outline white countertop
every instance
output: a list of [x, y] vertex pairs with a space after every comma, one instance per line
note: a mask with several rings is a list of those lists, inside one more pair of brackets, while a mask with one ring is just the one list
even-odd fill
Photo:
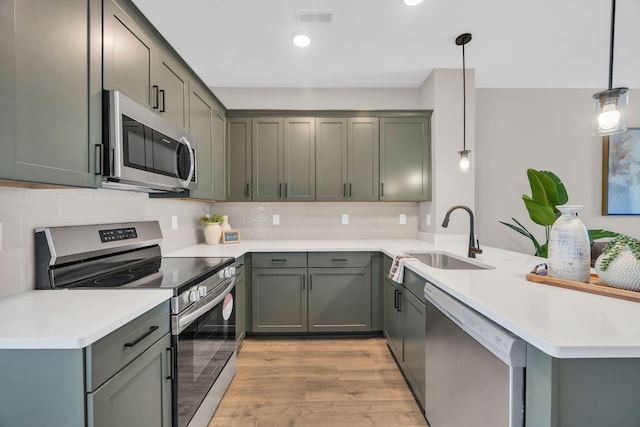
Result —
[[[493, 270], [446, 270], [433, 268], [419, 262], [410, 262], [408, 267], [453, 296], [551, 356], [562, 358], [591, 358], [640, 357], [640, 304], [633, 302], [534, 283], [526, 281], [525, 274], [544, 259], [490, 247], [483, 247], [483, 254], [477, 255], [477, 261], [493, 266]], [[466, 257], [466, 245], [434, 245], [418, 240], [371, 239], [367, 240], [331, 240], [245, 241], [236, 244], [218, 245], [197, 245], [170, 253], [164, 256], [230, 256], [237, 257], [249, 252], [263, 252], [380, 251], [392, 257], [405, 251], [426, 250], [442, 250]]]
[[172, 297], [172, 290], [149, 290], [139, 289], [122, 291], [124, 290], [37, 290], [0, 300], [0, 349], [78, 349], [86, 347], [144, 313]]

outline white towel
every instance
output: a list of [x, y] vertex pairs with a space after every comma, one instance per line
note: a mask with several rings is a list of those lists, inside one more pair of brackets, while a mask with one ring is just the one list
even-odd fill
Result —
[[400, 254], [395, 256], [390, 269], [389, 274], [389, 278], [394, 281], [398, 283], [403, 283], [404, 267], [405, 262], [410, 261], [416, 260], [416, 258], [406, 254]]

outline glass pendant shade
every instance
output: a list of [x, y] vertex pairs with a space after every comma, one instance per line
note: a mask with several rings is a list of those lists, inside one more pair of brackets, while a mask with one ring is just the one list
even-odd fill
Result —
[[596, 93], [593, 97], [593, 120], [592, 135], [597, 136], [610, 135], [624, 132], [628, 129], [626, 123], [627, 113], [628, 97], [629, 93], [628, 88], [615, 88]]
[[459, 166], [461, 171], [464, 172], [468, 172], [470, 169], [471, 162], [470, 155], [471, 150], [463, 150], [458, 152], [459, 156]]

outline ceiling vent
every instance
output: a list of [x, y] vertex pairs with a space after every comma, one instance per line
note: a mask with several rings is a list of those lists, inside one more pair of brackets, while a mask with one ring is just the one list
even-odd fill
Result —
[[296, 18], [297, 24], [333, 24], [335, 19], [335, 11], [296, 11]]

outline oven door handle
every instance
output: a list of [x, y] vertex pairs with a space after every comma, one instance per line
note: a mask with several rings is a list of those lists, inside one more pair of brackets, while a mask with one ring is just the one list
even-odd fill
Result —
[[235, 285], [235, 277], [233, 277], [230, 284], [225, 289], [222, 293], [210, 301], [201, 306], [199, 306], [194, 310], [184, 314], [177, 316], [176, 329], [173, 333], [174, 335], [178, 335], [198, 318], [203, 314], [207, 312], [224, 300], [227, 294], [229, 294]]

